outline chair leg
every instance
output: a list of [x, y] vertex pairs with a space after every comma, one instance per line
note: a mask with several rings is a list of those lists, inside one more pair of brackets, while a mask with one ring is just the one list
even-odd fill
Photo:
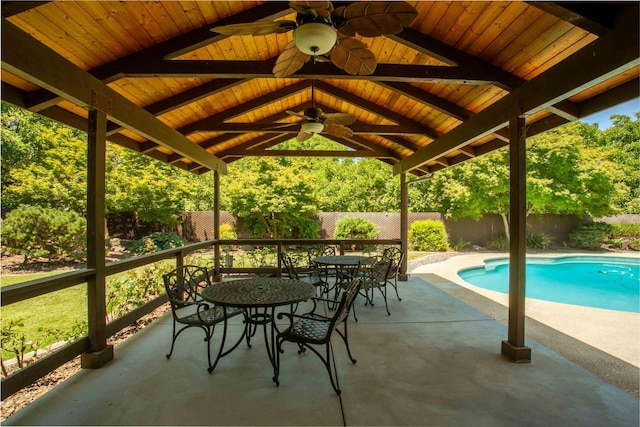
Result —
[[383, 297], [385, 303], [385, 307], [388, 315], [390, 316], [390, 313], [388, 308], [387, 299], [386, 284], [384, 285], [379, 287], [381, 293]]
[[345, 344], [350, 361], [354, 364], [358, 361], [356, 359], [352, 357], [348, 341], [347, 328], [347, 321], [344, 321], [344, 334], [337, 329], [336, 330], [336, 331], [341, 337]]
[[172, 342], [171, 346], [170, 351], [166, 356], [167, 359], [171, 359], [170, 358], [173, 352], [176, 339], [177, 338], [176, 333], [176, 323], [174, 319], [173, 323], [172, 338]]
[[397, 281], [397, 276], [394, 277], [394, 283], [388, 282], [391, 283], [395, 290], [396, 295], [398, 300], [400, 301], [403, 300], [399, 297]]

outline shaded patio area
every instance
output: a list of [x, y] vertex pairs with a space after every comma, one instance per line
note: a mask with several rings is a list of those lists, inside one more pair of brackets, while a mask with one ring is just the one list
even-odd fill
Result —
[[[201, 332], [194, 330], [183, 333], [171, 361], [164, 358], [170, 346], [171, 317], [165, 316], [116, 348], [115, 359], [100, 370], [84, 370], [6, 421], [6, 425], [420, 425], [490, 426], [523, 425], [637, 426], [639, 406], [637, 397], [603, 381], [597, 376], [532, 340], [527, 342], [533, 353], [531, 364], [515, 364], [500, 355], [500, 343], [508, 333], [504, 324], [453, 297], [439, 287], [413, 274], [409, 281], [400, 283], [401, 301], [389, 295], [390, 317], [386, 316], [381, 298], [377, 294], [375, 307], [364, 307], [362, 297], [356, 300], [359, 322], [349, 324], [350, 344], [358, 364], [350, 364], [339, 338], [334, 342], [342, 396], [335, 396], [322, 363], [312, 354], [298, 356], [295, 345], [287, 346], [283, 355], [279, 387], [275, 387], [261, 336], [257, 335], [250, 350], [244, 344], [221, 361], [212, 375], [206, 372], [206, 354]], [[230, 333], [239, 334], [242, 327], [237, 317]]]

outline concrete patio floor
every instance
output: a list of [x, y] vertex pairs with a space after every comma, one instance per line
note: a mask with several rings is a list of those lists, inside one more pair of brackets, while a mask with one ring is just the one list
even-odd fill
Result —
[[[408, 282], [400, 282], [402, 301], [398, 301], [390, 288], [389, 302], [390, 318], [386, 315], [381, 297], [377, 293], [374, 307], [364, 307], [362, 298], [356, 300], [358, 321], [349, 323], [350, 345], [357, 364], [349, 363], [343, 343], [336, 336], [335, 351], [342, 396], [334, 393], [324, 366], [316, 356], [310, 353], [298, 356], [295, 345], [287, 345], [283, 354], [279, 388], [272, 381], [272, 373], [261, 337], [257, 335], [250, 350], [243, 344], [221, 361], [212, 375], [206, 372], [206, 353], [202, 332], [194, 329], [181, 334], [172, 359], [165, 359], [171, 337], [171, 316], [161, 318], [116, 348], [116, 358], [102, 369], [82, 371], [5, 421], [4, 425], [400, 425], [439, 426], [639, 426], [639, 399], [529, 338], [526, 344], [532, 349], [532, 363], [515, 364], [500, 356], [500, 342], [507, 337], [506, 325], [452, 296], [439, 285], [431, 284], [415, 275]], [[237, 337], [243, 327], [237, 317], [230, 334]]]

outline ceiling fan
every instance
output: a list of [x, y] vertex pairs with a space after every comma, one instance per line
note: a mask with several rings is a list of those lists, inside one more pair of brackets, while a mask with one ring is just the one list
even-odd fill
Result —
[[364, 37], [374, 37], [384, 35], [396, 34], [412, 24], [419, 14], [414, 7], [403, 1], [388, 1], [358, 2], [336, 8], [328, 1], [292, 1], [288, 5], [297, 12], [296, 20], [261, 21], [214, 27], [211, 31], [226, 35], [265, 35], [275, 33], [282, 33], [293, 30], [293, 39], [277, 59], [273, 72], [276, 77], [286, 77], [296, 72], [312, 57], [316, 60], [329, 60], [339, 68], [352, 75], [370, 75], [374, 73], [377, 63], [374, 55], [363, 42], [353, 37], [358, 34]]
[[346, 126], [355, 123], [356, 119], [353, 115], [345, 113], [323, 113], [321, 109], [315, 106], [315, 97], [314, 84], [312, 80], [312, 107], [305, 109], [303, 114], [287, 110], [287, 114], [297, 117], [302, 118], [302, 122], [289, 123], [272, 128], [282, 128], [300, 125], [301, 129], [295, 139], [302, 141], [309, 139], [314, 134], [322, 132], [339, 137], [349, 137], [353, 135], [353, 131]]

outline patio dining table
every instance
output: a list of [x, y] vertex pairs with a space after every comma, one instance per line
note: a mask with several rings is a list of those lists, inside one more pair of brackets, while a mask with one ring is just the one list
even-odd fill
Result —
[[[277, 360], [275, 352], [276, 320], [275, 311], [276, 307], [292, 305], [305, 301], [315, 295], [315, 287], [305, 282], [290, 279], [267, 277], [254, 277], [247, 279], [225, 281], [206, 287], [201, 293], [204, 300], [220, 306], [244, 308], [248, 311], [246, 320], [252, 328], [245, 328], [244, 332], [247, 336], [247, 340], [250, 348], [250, 339], [255, 333], [258, 325], [262, 325], [264, 333], [266, 347], [269, 360], [274, 370], [273, 380], [278, 384], [275, 374]], [[228, 326], [226, 317], [224, 321], [225, 335]]]
[[345, 281], [345, 278], [354, 276], [354, 270], [360, 266], [374, 264], [376, 260], [375, 257], [354, 255], [325, 255], [316, 257], [311, 261], [315, 264], [329, 268], [334, 267], [336, 271], [336, 280], [333, 287], [327, 290], [327, 294], [333, 290], [337, 291], [339, 286]]

